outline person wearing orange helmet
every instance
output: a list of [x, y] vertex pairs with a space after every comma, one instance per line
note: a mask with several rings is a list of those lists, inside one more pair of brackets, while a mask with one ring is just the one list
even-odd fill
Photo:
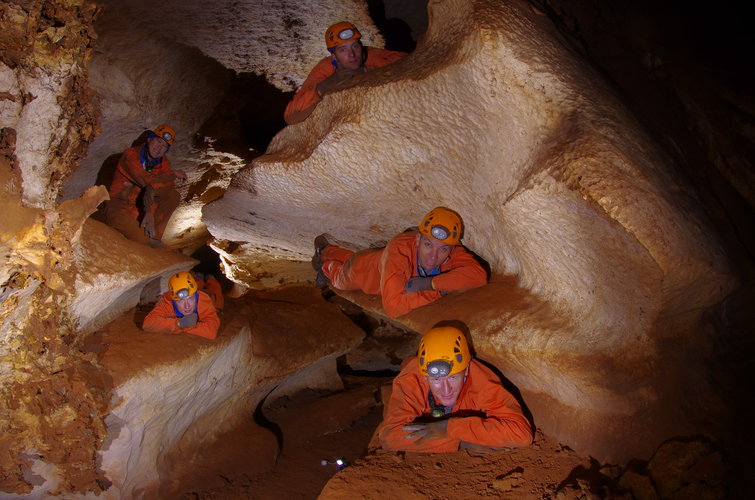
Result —
[[455, 327], [445, 326], [432, 328], [424, 334], [419, 344], [417, 355], [406, 359], [392, 384], [391, 394], [384, 412], [384, 418], [376, 431], [382, 446], [385, 450], [427, 452], [451, 452], [461, 449], [484, 452], [507, 448], [525, 446], [532, 442], [532, 426], [523, 414], [520, 404], [502, 385], [495, 373], [473, 357], [464, 334]]
[[132, 147], [123, 152], [118, 162], [109, 190], [110, 198], [106, 207], [106, 222], [129, 239], [154, 247], [163, 247], [162, 237], [170, 217], [179, 204], [180, 196], [174, 185], [175, 179], [185, 183], [187, 176], [182, 170], [173, 170], [170, 161], [166, 155], [175, 140], [175, 129], [163, 123], [151, 131], [145, 143], [141, 145]]
[[325, 37], [326, 46], [331, 55], [322, 59], [310, 73], [302, 86], [287, 106], [284, 112], [284, 118], [287, 124], [295, 124], [304, 121], [311, 113], [324, 96], [339, 89], [357, 74], [388, 65], [404, 57], [407, 53], [363, 46], [361, 40], [361, 32], [350, 22], [340, 22], [331, 26], [326, 30]]
[[392, 238], [385, 248], [364, 250], [356, 253], [329, 243], [325, 234], [315, 238], [315, 254], [311, 263], [318, 274], [316, 280], [317, 286], [324, 286], [329, 282], [333, 287], [343, 290], [360, 290], [367, 294], [380, 295], [385, 313], [391, 317], [400, 316], [416, 308], [430, 303], [451, 292], [459, 292], [485, 285], [487, 281], [487, 274], [475, 257], [460, 244], [463, 232], [462, 219], [456, 212], [444, 207], [437, 207], [426, 214], [417, 230], [406, 231]]
[[176, 334], [185, 333], [211, 339], [216, 338], [220, 322], [216, 309], [222, 306], [222, 295], [220, 285], [214, 277], [210, 276], [198, 278], [190, 272], [180, 272], [171, 276], [168, 281], [168, 290], [160, 298], [143, 322], [143, 330], [150, 332], [159, 332]]

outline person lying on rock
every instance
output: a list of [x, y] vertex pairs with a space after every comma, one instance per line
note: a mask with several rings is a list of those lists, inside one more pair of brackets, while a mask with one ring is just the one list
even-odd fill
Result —
[[180, 272], [171, 276], [168, 282], [168, 291], [164, 293], [144, 320], [143, 329], [148, 332], [157, 332], [178, 334], [186, 333], [210, 339], [216, 338], [220, 322], [216, 309], [222, 309], [223, 299], [220, 285], [213, 275], [208, 275], [198, 280], [189, 272]]
[[174, 185], [174, 179], [184, 183], [188, 177], [182, 170], [173, 170], [166, 154], [174, 142], [176, 132], [169, 125], [161, 124], [152, 131], [143, 145], [132, 147], [123, 152], [118, 162], [109, 191], [110, 197], [106, 207], [106, 222], [129, 239], [153, 247], [163, 247], [162, 236], [172, 214], [179, 204], [180, 196]]
[[356, 253], [329, 243], [325, 234], [315, 238], [315, 254], [312, 260], [313, 267], [318, 273], [315, 284], [322, 287], [330, 283], [333, 287], [343, 290], [360, 290], [367, 294], [380, 295], [385, 313], [391, 317], [400, 316], [416, 308], [430, 303], [451, 292], [459, 292], [485, 285], [487, 281], [487, 273], [473, 255], [460, 244], [463, 229], [461, 217], [454, 211], [444, 207], [436, 207], [425, 216], [417, 230], [408, 230], [392, 238], [385, 248], [364, 250]]
[[411, 356], [402, 363], [402, 369], [392, 383], [392, 390], [384, 415], [384, 419], [378, 427], [377, 432], [382, 448], [390, 451], [451, 452], [463, 449], [481, 453], [529, 445], [532, 441], [532, 428], [516, 399], [504, 389], [496, 374], [473, 357], [463, 333], [455, 327], [436, 327], [427, 331], [420, 341], [417, 356]]
[[288, 125], [302, 122], [310, 115], [324, 96], [341, 88], [355, 75], [361, 73], [388, 65], [404, 57], [407, 53], [363, 46], [360, 40], [361, 35], [358, 29], [352, 24], [348, 22], [339, 22], [329, 27], [325, 34], [326, 45], [331, 55], [321, 60], [312, 70], [300, 89], [294, 96], [284, 111], [284, 119]]

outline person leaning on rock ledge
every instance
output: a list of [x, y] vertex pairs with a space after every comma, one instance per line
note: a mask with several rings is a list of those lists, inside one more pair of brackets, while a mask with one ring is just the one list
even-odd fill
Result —
[[397, 317], [419, 307], [435, 301], [447, 293], [463, 291], [485, 285], [487, 281], [487, 273], [473, 255], [460, 244], [463, 231], [462, 219], [456, 212], [444, 207], [436, 207], [425, 216], [417, 230], [409, 230], [392, 238], [385, 248], [364, 250], [356, 253], [330, 244], [324, 234], [315, 238], [315, 253], [312, 259], [313, 268], [317, 271], [316, 284], [321, 287], [331, 283], [335, 288], [343, 290], [360, 290], [367, 294], [380, 295], [385, 313], [391, 317]]
[[300, 89], [294, 96], [284, 111], [284, 119], [288, 125], [302, 122], [311, 114], [324, 95], [336, 91], [357, 74], [388, 65], [404, 57], [407, 53], [363, 46], [361, 42], [361, 35], [358, 29], [352, 24], [348, 22], [339, 22], [329, 27], [326, 32], [325, 37], [326, 46], [332, 55], [322, 59], [310, 73]]
[[179, 204], [180, 196], [174, 185], [174, 179], [184, 183], [188, 178], [182, 170], [173, 170], [167, 154], [175, 139], [175, 132], [172, 127], [162, 124], [151, 131], [144, 145], [132, 147], [123, 152], [118, 162], [109, 191], [110, 199], [106, 205], [106, 222], [129, 239], [153, 247], [165, 247], [161, 240], [169, 219]]
[[200, 275], [198, 279], [191, 272], [180, 272], [171, 276], [168, 282], [168, 291], [163, 294], [143, 322], [143, 329], [148, 332], [157, 332], [178, 334], [185, 333], [211, 339], [216, 338], [220, 322], [217, 311], [223, 308], [223, 299], [220, 285], [213, 275]]
[[524, 415], [518, 402], [502, 385], [495, 373], [473, 357], [463, 332], [453, 327], [435, 327], [426, 332], [420, 341], [417, 355], [404, 360], [400, 373], [394, 379], [384, 418], [376, 431], [383, 449], [394, 451], [451, 452], [463, 449], [482, 453], [529, 445], [532, 441], [532, 426]]

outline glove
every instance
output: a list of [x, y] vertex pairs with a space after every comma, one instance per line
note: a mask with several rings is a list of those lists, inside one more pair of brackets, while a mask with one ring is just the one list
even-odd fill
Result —
[[145, 235], [150, 239], [155, 237], [155, 228], [154, 217], [152, 213], [148, 211], [144, 216], [140, 225], [140, 226], [144, 231]]
[[332, 92], [349, 80], [356, 74], [356, 70], [344, 69], [338, 69], [335, 73], [316, 85], [316, 89], [320, 97]]
[[197, 323], [198, 317], [196, 313], [190, 313], [192, 314], [185, 315], [179, 319], [179, 327], [183, 329], [194, 327]]
[[414, 277], [406, 281], [405, 288], [405, 292], [418, 292], [422, 291], [433, 290], [432, 283], [432, 277]]
[[153, 204], [155, 200], [155, 196], [154, 189], [151, 185], [147, 185], [144, 189], [142, 196], [142, 200], [145, 207], [148, 208]]
[[416, 443], [421, 443], [428, 440], [448, 438], [448, 419], [420, 424], [410, 424], [402, 427], [402, 430], [407, 432], [406, 438], [411, 439], [419, 437]]

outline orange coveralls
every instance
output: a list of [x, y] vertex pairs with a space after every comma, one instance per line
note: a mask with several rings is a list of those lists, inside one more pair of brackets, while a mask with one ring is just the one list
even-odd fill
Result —
[[174, 309], [173, 302], [168, 292], [164, 293], [144, 320], [143, 329], [149, 332], [158, 332], [178, 334], [186, 333], [210, 339], [216, 339], [220, 322], [213, 300], [210, 295], [201, 290], [197, 290], [198, 298], [197, 311], [198, 319], [196, 325], [190, 328], [179, 328], [178, 318]]
[[482, 286], [487, 283], [487, 274], [475, 259], [464, 247], [459, 245], [454, 247], [448, 259], [440, 266], [441, 273], [433, 277], [434, 290], [415, 292], [404, 292], [405, 286], [408, 279], [419, 276], [417, 268], [417, 231], [408, 231], [395, 236], [384, 249], [368, 249], [357, 253], [332, 245], [327, 246], [322, 252], [322, 270], [334, 287], [343, 290], [360, 290], [367, 294], [380, 295], [386, 314], [393, 318], [402, 315], [411, 310], [437, 300], [442, 296], [441, 292], [457, 292]]
[[[331, 64], [332, 56], [327, 56], [320, 61], [313, 69], [308, 76], [299, 90], [294, 96], [287, 106], [284, 112], [284, 119], [288, 124], [297, 123], [302, 120], [291, 120], [291, 116], [319, 103], [321, 99], [317, 93], [316, 86], [321, 82], [336, 72], [336, 67]], [[368, 71], [374, 69], [386, 66], [402, 58], [408, 54], [401, 52], [369, 47], [365, 47], [367, 54], [367, 58], [364, 64]]]
[[140, 225], [140, 220], [143, 215], [137, 203], [139, 197], [146, 186], [151, 185], [155, 193], [155, 202], [152, 206], [155, 225], [155, 239], [161, 240], [169, 219], [177, 207], [180, 201], [180, 195], [174, 187], [174, 174], [169, 160], [166, 156], [151, 172], [147, 172], [141, 164], [140, 154], [142, 145], [127, 149], [121, 155], [109, 190], [110, 198], [107, 204], [106, 215], [108, 225], [116, 229], [129, 239], [147, 245], [148, 239]]
[[416, 355], [404, 361], [402, 370], [393, 381], [392, 392], [383, 420], [377, 430], [382, 447], [387, 450], [426, 452], [457, 452], [462, 441], [493, 447], [515, 447], [529, 445], [532, 441], [532, 432], [530, 423], [524, 416], [516, 399], [502, 387], [500, 380], [492, 371], [475, 359], [471, 361], [468, 375], [451, 415], [459, 411], [482, 411], [486, 415], [460, 418], [449, 418], [447, 431], [449, 438], [427, 440], [420, 444], [406, 438], [407, 432], [401, 428], [414, 421], [417, 417], [430, 414], [431, 410], [428, 399], [430, 388], [425, 376], [420, 372]]

